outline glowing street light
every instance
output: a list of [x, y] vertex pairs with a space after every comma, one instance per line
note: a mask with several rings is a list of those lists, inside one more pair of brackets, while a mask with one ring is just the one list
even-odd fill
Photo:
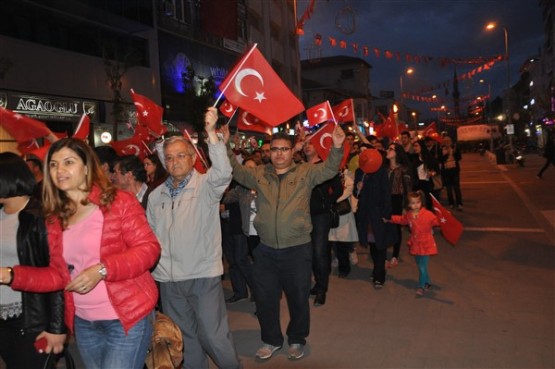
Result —
[[[508, 29], [503, 26], [502, 28], [504, 32], [504, 37], [505, 55], [507, 74], [507, 105], [506, 109], [507, 115], [507, 125], [512, 127], [512, 116], [510, 110], [510, 91], [511, 87], [510, 78], [509, 50], [508, 45]], [[485, 27], [487, 31], [493, 30], [499, 26], [494, 22], [489, 22]], [[512, 134], [509, 134], [509, 144], [511, 151], [513, 147], [512, 142]]]

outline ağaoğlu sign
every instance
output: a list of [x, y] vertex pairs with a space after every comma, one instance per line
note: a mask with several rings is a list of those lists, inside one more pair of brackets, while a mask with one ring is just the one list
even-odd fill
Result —
[[92, 114], [97, 111], [97, 103], [93, 101], [75, 100], [44, 96], [18, 95], [8, 93], [8, 99], [7, 108], [19, 113], [38, 119], [52, 120], [52, 119], [64, 121], [78, 121], [83, 113]]

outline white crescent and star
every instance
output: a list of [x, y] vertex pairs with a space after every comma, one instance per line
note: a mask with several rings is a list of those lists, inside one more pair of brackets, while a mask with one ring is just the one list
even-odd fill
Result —
[[314, 114], [314, 117], [317, 118], [322, 119], [327, 117], [327, 114], [326, 109], [322, 108], [318, 108]]
[[[264, 81], [262, 76], [257, 70], [250, 68], [246, 68], [239, 71], [235, 79], [234, 84], [236, 91], [243, 96], [248, 97], [248, 95], [244, 93], [241, 86], [243, 79], [248, 76], [253, 76], [259, 80], [262, 86], [264, 86]], [[261, 103], [266, 98], [263, 92], [256, 92], [256, 97], [253, 98]]]
[[319, 142], [321, 147], [325, 148], [329, 148], [325, 145], [324, 146], [324, 141], [326, 137], [328, 137], [332, 138], [332, 137], [331, 133], [325, 133], [320, 137], [320, 141]]
[[231, 113], [233, 111], [233, 107], [229, 103], [225, 103], [224, 107], [224, 111], [227, 113]]
[[445, 217], [443, 216], [442, 212], [439, 208], [435, 207], [434, 206], [434, 210], [438, 213], [439, 213], [438, 215], [441, 223], [446, 223], [447, 221]]
[[338, 114], [338, 116], [342, 118], [346, 117], [349, 113], [349, 107], [346, 106], [342, 108]]
[[[129, 152], [128, 156], [129, 155], [132, 155], [139, 156], [140, 152], [140, 148], [136, 145], [132, 144], [128, 144], [124, 149], [125, 152]], [[131, 151], [132, 150], [135, 152], [131, 153]]]
[[244, 124], [249, 126], [254, 124], [258, 122], [258, 118], [254, 117], [254, 122], [251, 123], [247, 118], [249, 117], [249, 113], [248, 112], [244, 112], [242, 116], [242, 120]]

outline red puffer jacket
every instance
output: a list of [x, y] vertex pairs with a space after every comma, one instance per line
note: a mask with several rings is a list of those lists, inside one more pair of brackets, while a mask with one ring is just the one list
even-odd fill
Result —
[[[115, 199], [109, 208], [100, 207], [104, 217], [100, 249], [100, 257], [108, 272], [105, 282], [110, 300], [126, 332], [135, 324], [153, 310], [158, 297], [158, 291], [149, 271], [156, 263], [160, 254], [160, 246], [146, 219], [143, 208], [132, 194], [122, 191], [118, 191]], [[63, 257], [63, 242], [61, 222], [57, 218], [47, 220], [47, 225], [50, 254], [50, 267], [38, 268], [23, 266], [15, 266], [12, 288], [32, 292], [47, 292], [63, 289], [70, 281], [70, 274]], [[65, 292], [65, 322], [72, 332], [75, 309], [72, 292]], [[88, 198], [93, 203], [99, 205], [100, 189], [94, 186]]]
[[439, 221], [436, 215], [430, 211], [424, 208], [422, 208], [415, 219], [412, 212], [408, 211], [403, 215], [393, 215], [390, 222], [403, 225], [409, 225], [410, 229], [410, 238], [408, 242], [410, 255], [436, 255], [438, 252], [437, 246], [433, 237], [432, 228], [439, 226]]

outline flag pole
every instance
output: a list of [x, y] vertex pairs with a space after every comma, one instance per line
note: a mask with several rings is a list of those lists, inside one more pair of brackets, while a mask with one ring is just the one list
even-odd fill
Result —
[[356, 116], [356, 112], [354, 106], [354, 99], [352, 98], [350, 99], [351, 103], [351, 107], [353, 114], [353, 124], [357, 125]]
[[197, 155], [198, 156], [205, 167], [207, 170], [208, 168], [208, 166], [202, 155], [200, 153], [198, 149], [194, 143], [193, 144], [192, 138], [188, 132], [187, 129], [184, 129], [184, 132], [187, 138], [192, 145]]
[[330, 111], [334, 122], [337, 127], [338, 123], [336, 119], [330, 104], [329, 101], [330, 100], [326, 100], [327, 105], [329, 110]]
[[234, 74], [231, 77], [227, 83], [220, 92], [219, 96], [218, 97], [213, 106], [213, 108], [217, 106], [221, 98], [231, 83], [235, 78], [238, 73], [241, 69], [241, 68], [245, 63], [250, 55], [254, 50], [257, 46], [256, 42], [242, 59], [241, 62], [236, 69]]

